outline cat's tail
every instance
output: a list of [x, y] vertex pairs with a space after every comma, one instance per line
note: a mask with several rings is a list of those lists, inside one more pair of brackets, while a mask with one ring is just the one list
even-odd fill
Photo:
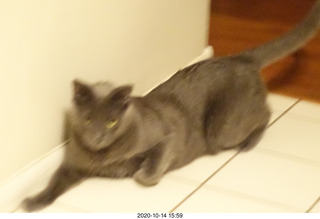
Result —
[[320, 0], [317, 0], [315, 5], [305, 19], [293, 29], [286, 34], [274, 40], [252, 49], [244, 52], [241, 54], [250, 56], [254, 59], [260, 64], [261, 68], [266, 66], [286, 56], [302, 47], [306, 43], [315, 35], [320, 27]]

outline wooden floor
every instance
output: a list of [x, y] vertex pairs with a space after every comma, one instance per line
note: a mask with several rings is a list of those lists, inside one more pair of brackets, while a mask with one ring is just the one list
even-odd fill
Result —
[[[210, 36], [209, 44], [213, 46], [215, 50], [215, 56], [221, 56], [239, 52], [275, 38], [276, 37], [283, 34], [290, 29], [304, 17], [315, 2], [314, 0], [219, 0], [212, 0]], [[269, 90], [276, 93], [304, 99], [311, 101], [320, 102], [320, 31], [319, 36], [314, 39], [305, 47], [294, 54], [266, 68], [262, 72], [262, 76], [266, 82]]]

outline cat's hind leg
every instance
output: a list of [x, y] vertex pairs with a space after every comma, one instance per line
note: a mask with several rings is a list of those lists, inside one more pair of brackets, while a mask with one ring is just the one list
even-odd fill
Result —
[[208, 142], [208, 153], [211, 154], [215, 154], [219, 152], [220, 151], [234, 149], [238, 149], [241, 151], [249, 151], [255, 147], [258, 144], [262, 137], [268, 125], [268, 121], [269, 121], [268, 117], [266, 117], [267, 119], [262, 123], [252, 130], [252, 129], [245, 132], [240, 132], [239, 131], [237, 135], [230, 132], [220, 132], [221, 136], [220, 134], [218, 138], [210, 138], [211, 142]]
[[267, 124], [253, 130], [249, 136], [241, 143], [238, 146], [239, 150], [242, 151], [249, 151], [253, 149], [260, 141], [263, 136], [264, 133], [267, 127]]

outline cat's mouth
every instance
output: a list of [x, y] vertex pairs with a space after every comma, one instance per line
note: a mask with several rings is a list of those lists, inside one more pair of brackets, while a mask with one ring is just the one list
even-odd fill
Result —
[[109, 147], [109, 145], [113, 142], [110, 140], [106, 139], [102, 137], [99, 138], [91, 139], [88, 140], [86, 144], [89, 149], [94, 152], [96, 152], [100, 151]]

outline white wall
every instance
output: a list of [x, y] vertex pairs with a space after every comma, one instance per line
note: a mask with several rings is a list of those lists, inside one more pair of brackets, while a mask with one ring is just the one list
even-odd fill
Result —
[[135, 94], [142, 94], [159, 82], [198, 56], [207, 45], [209, 14], [209, 0], [51, 0], [0, 0], [0, 182], [6, 179], [28, 163], [60, 144], [62, 140], [63, 114], [66, 108], [70, 105], [71, 91], [71, 81], [75, 78], [80, 78], [92, 82], [100, 80], [111, 80], [117, 83], [135, 83]]

